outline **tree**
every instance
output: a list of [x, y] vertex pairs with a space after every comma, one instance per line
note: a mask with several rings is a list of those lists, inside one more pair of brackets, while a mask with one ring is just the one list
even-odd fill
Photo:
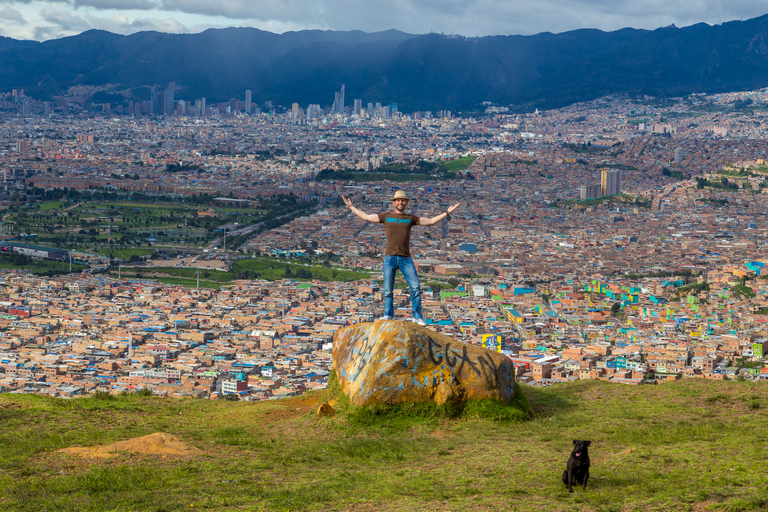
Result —
[[611, 314], [615, 316], [616, 314], [620, 312], [621, 308], [621, 304], [617, 302], [613, 304], [611, 308]]

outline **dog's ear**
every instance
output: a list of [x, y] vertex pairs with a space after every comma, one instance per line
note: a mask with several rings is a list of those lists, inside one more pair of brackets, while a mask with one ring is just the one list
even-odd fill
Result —
[[586, 446], [591, 446], [591, 441], [586, 441]]
[[573, 440], [573, 441], [574, 446], [577, 442], [578, 444], [578, 440]]

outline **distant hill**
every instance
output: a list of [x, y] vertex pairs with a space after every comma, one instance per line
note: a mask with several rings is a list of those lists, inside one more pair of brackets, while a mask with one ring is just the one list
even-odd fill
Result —
[[270, 100], [284, 105], [318, 103], [325, 106], [333, 102], [333, 94], [344, 82], [348, 106], [354, 98], [386, 104], [397, 102], [401, 111], [445, 108], [473, 110], [483, 101], [520, 108], [553, 108], [614, 93], [664, 95], [756, 89], [768, 86], [768, 15], [757, 18], [712, 26], [702, 23], [683, 28], [671, 26], [649, 31], [628, 28], [612, 32], [586, 29], [557, 34], [543, 33], [531, 36], [494, 36], [471, 38], [435, 34], [413, 35], [391, 30], [377, 33], [320, 31], [288, 32], [280, 35], [249, 28], [230, 28], [180, 35], [146, 32], [125, 36], [92, 30], [76, 36], [39, 43], [0, 37], [0, 90], [24, 89], [32, 96], [44, 99], [73, 85], [115, 85], [115, 90], [174, 82], [183, 88], [175, 96], [190, 100], [205, 96], [210, 102], [244, 97], [244, 90], [251, 89], [255, 103]]

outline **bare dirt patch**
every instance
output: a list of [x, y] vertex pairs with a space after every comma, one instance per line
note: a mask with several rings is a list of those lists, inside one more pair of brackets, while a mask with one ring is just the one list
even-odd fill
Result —
[[201, 258], [190, 257], [186, 258], [183, 258], [167, 260], [152, 260], [148, 262], [147, 267], [176, 267], [191, 268], [210, 269], [227, 270], [227, 264], [223, 261], [215, 259], [206, 260]]
[[153, 454], [165, 456], [171, 455], [178, 456], [194, 456], [204, 454], [202, 450], [183, 442], [173, 435], [164, 433], [155, 433], [149, 435], [118, 442], [106, 446], [88, 447], [72, 447], [59, 450], [63, 453], [90, 458], [105, 458], [115, 456], [122, 452], [146, 454]]

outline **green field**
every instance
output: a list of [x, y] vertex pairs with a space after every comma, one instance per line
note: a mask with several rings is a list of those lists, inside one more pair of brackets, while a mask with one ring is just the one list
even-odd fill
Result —
[[262, 223], [268, 230], [290, 221], [296, 216], [306, 214], [314, 207], [314, 203], [299, 201], [290, 194], [261, 199], [256, 208], [234, 208], [220, 206], [211, 200], [206, 204], [195, 204], [183, 201], [151, 202], [151, 198], [141, 196], [144, 201], [54, 201], [13, 207], [6, 212], [5, 223], [12, 225], [14, 234], [37, 234], [36, 244], [53, 247], [105, 254], [113, 249], [123, 251], [131, 248], [165, 246], [199, 247], [220, 236], [222, 230]]
[[155, 253], [155, 249], [127, 248], [115, 248], [105, 247], [95, 250], [94, 252], [110, 257], [110, 258], [121, 259], [125, 261], [134, 256], [141, 257], [151, 255]]
[[466, 170], [477, 157], [475, 156], [470, 156], [462, 158], [443, 162], [439, 165], [449, 171], [455, 172]]
[[435, 181], [462, 179], [467, 176], [459, 174], [459, 171], [463, 171], [476, 159], [475, 155], [448, 161], [439, 161], [433, 162], [422, 160], [416, 163], [405, 164], [401, 163], [394, 163], [381, 167], [369, 172], [351, 168], [342, 170], [324, 169], [316, 176], [317, 181], [334, 180], [346, 180], [358, 182], [390, 181], [394, 182]]
[[629, 206], [633, 205], [642, 208], [650, 208], [652, 204], [652, 201], [641, 196], [635, 197], [625, 194], [619, 194], [617, 195], [600, 197], [600, 198], [584, 200], [571, 200], [561, 201], [555, 204], [554, 207], [572, 206], [577, 204], [583, 206], [591, 206], [600, 205], [607, 201], [610, 202], [624, 204]]
[[43, 211], [47, 211], [61, 208], [65, 203], [61, 201], [48, 201], [50, 202], [41, 203], [40, 206], [40, 210]]
[[[330, 397], [328, 392], [264, 403], [167, 399], [134, 395], [66, 400], [24, 395], [0, 394], [0, 451], [0, 509], [16, 511], [167, 511], [190, 510], [223, 511], [351, 510], [356, 511], [472, 511], [501, 510], [530, 511], [763, 511], [768, 505], [765, 428], [768, 417], [768, 387], [764, 383], [722, 382], [691, 379], [654, 386], [626, 386], [596, 381], [580, 381], [544, 389], [523, 387], [534, 414], [529, 420], [516, 421], [501, 408], [452, 410], [427, 407], [353, 409], [342, 404], [336, 417], [315, 419], [316, 406]], [[61, 448], [103, 445], [159, 432], [171, 434], [204, 453], [190, 456], [117, 452], [114, 457], [87, 459], [58, 452]], [[560, 479], [574, 439], [592, 440], [589, 485], [569, 494]]]
[[[142, 278], [156, 279], [161, 282], [195, 287], [197, 283], [196, 271], [200, 271], [200, 286], [218, 288], [222, 285], [238, 279], [256, 279], [269, 280], [292, 279], [299, 281], [319, 280], [324, 281], [352, 281], [370, 278], [370, 273], [353, 271], [336, 268], [310, 264], [306, 265], [279, 261], [263, 258], [248, 258], [235, 261], [230, 271], [224, 271], [206, 268], [174, 267], [134, 267], [122, 269], [122, 276], [134, 276], [138, 272]], [[117, 277], [117, 272], [113, 269], [110, 274]]]
[[[52, 276], [70, 273], [70, 266], [69, 262], [42, 260], [21, 257], [17, 254], [11, 255], [4, 254], [0, 256], [0, 268], [6, 269], [29, 270], [37, 275], [46, 276]], [[86, 268], [85, 265], [73, 263], [71, 266], [73, 272], [80, 272]]]

